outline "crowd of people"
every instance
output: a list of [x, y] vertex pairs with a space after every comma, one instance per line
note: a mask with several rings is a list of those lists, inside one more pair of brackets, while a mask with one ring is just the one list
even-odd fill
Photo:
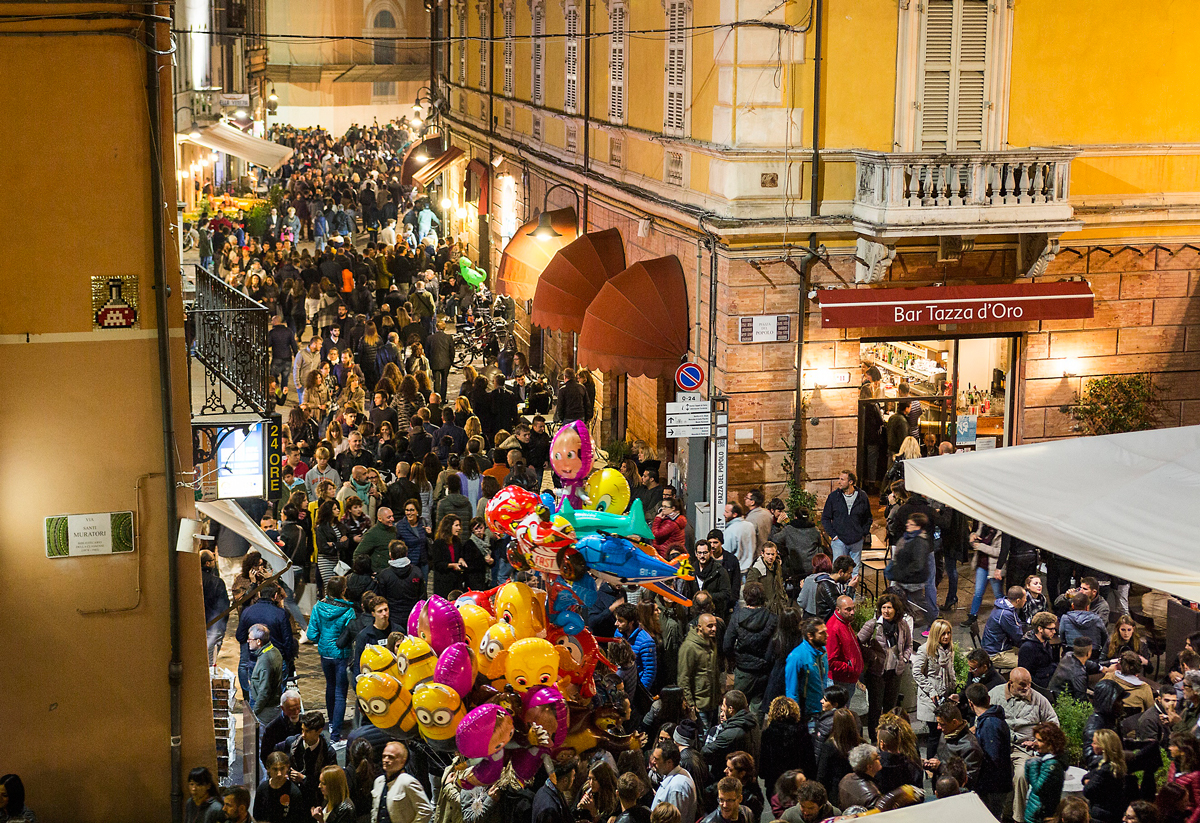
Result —
[[[1193, 637], [1168, 671], [1153, 672], [1149, 641], [1129, 613], [1129, 584], [1068, 562], [904, 488], [902, 460], [948, 447], [897, 435], [877, 510], [853, 471], [843, 471], [820, 512], [796, 511], [754, 489], [726, 506], [725, 527], [696, 535], [678, 489], [663, 481], [660, 457], [640, 441], [617, 466], [643, 509], [656, 551], [667, 561], [685, 556], [691, 575], [672, 582], [689, 607], [639, 589], [603, 583], [585, 619], [615, 671], [597, 670], [597, 702], [616, 707], [619, 724], [641, 747], [616, 753], [599, 748], [564, 757], [528, 786], [507, 775], [491, 787], [461, 789], [449, 775], [461, 764], [416, 743], [393, 740], [346, 706], [359, 655], [369, 642], [397, 647], [414, 604], [431, 592], [450, 598], [515, 579], [542, 588], [548, 581], [509, 565], [507, 538], [490, 532], [482, 516], [489, 499], [508, 484], [540, 492], [554, 487], [548, 452], [555, 422], [595, 417], [597, 398], [591, 375], [565, 370], [552, 393], [517, 352], [503, 352], [481, 372], [468, 365], [452, 378], [455, 329], [472, 294], [456, 279], [455, 252], [404, 190], [391, 187], [399, 136], [375, 129], [356, 129], [336, 142], [317, 129], [280, 132], [296, 148], [280, 222], [293, 233], [245, 239], [235, 224], [217, 237], [222, 277], [276, 310], [270, 337], [274, 394], [284, 416], [284, 494], [249, 506], [298, 571], [296, 586], [281, 585], [257, 551], [245, 552], [229, 595], [214, 555], [203, 558], [209, 619], [236, 610], [240, 686], [261, 726], [259, 760], [265, 777], [252, 797], [240, 786], [220, 792], [205, 769], [190, 774], [187, 819], [382, 821], [661, 823], [814, 823], [846, 812], [887, 809], [973, 791], [998, 820], [1022, 823], [1197, 823], [1200, 819], [1200, 636]], [[1082, 797], [1067, 794], [1068, 745], [1054, 705], [1061, 694], [1092, 704], [1081, 738]], [[324, 711], [305, 710], [294, 684], [299, 648], [314, 643], [326, 683]], [[947, 616], [957, 609], [959, 564], [975, 585], [962, 622], [977, 642], [964, 656]], [[891, 547], [883, 580], [869, 593], [862, 551], [874, 528]], [[387, 234], [398, 213], [418, 224], [402, 236]], [[314, 257], [294, 244], [310, 237], [323, 249]], [[370, 237], [361, 253], [353, 239], [360, 221]], [[214, 655], [226, 633], [218, 623], [209, 643]], [[262, 293], [270, 277], [280, 285], [275, 295]]]

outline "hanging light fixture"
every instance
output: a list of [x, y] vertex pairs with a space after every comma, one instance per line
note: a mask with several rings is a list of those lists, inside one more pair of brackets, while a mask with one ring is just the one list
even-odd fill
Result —
[[538, 224], [532, 234], [536, 239], [543, 240], [547, 240], [562, 236], [553, 227], [549, 213], [544, 211], [539, 215]]

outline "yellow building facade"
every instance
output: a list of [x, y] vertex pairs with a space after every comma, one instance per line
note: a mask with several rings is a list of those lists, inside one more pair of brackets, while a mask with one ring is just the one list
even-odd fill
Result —
[[[1160, 425], [1200, 423], [1200, 118], [1186, 107], [1200, 79], [1188, 68], [1186, 4], [1158, 1], [1133, 13], [1116, 2], [937, 0], [868, 3], [845, 0], [628, 0], [473, 0], [449, 3], [449, 44], [442, 66], [451, 143], [490, 168], [486, 216], [467, 208], [452, 228], [477, 253], [485, 241], [495, 262], [514, 229], [546, 208], [577, 207], [585, 230], [620, 229], [628, 263], [673, 253], [684, 265], [693, 338], [688, 358], [706, 366], [706, 392], [729, 397], [729, 488], [781, 491], [786, 438], [798, 435], [809, 487], [822, 498], [843, 468], [880, 480], [860, 381], [864, 363], [884, 372], [880, 396], [893, 397], [902, 382], [928, 407], [918, 434], [959, 441], [967, 417], [974, 418], [966, 448], [1001, 446], [1074, 435], [1072, 419], [1061, 409], [1094, 377], [1147, 372], [1165, 400]], [[855, 289], [864, 305], [912, 287], [981, 289], [980, 294], [1016, 294], [1035, 309], [997, 321], [931, 322], [929, 317], [865, 326], [821, 318], [832, 293]], [[605, 433], [646, 439], [671, 461], [687, 463], [686, 441], [667, 440], [663, 406], [676, 391], [669, 379], [605, 377]], [[518, 307], [520, 334], [551, 370], [573, 364], [571, 336], [541, 334]], [[1063, 279], [1088, 284], [1092, 295], [1087, 312], [1069, 318], [1038, 295]], [[465, 171], [453, 166], [447, 182], [460, 205], [473, 195]], [[772, 318], [787, 318], [788, 336], [769, 340], [757, 332]]]

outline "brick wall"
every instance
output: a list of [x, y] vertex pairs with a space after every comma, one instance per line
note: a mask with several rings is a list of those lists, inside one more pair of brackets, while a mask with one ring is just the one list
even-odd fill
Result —
[[[1044, 280], [1056, 280], [1071, 275], [1086, 276], [1096, 296], [1095, 316], [1091, 319], [1046, 321], [1026, 336], [1025, 373], [1025, 400], [1021, 423], [1022, 441], [1031, 442], [1073, 436], [1072, 419], [1060, 410], [1096, 376], [1149, 372], [1164, 401], [1161, 426], [1200, 425], [1200, 252], [1192, 247], [1165, 245], [1130, 247], [1072, 247], [1063, 250], [1052, 263]], [[1078, 359], [1077, 375], [1063, 377], [1063, 360]]]

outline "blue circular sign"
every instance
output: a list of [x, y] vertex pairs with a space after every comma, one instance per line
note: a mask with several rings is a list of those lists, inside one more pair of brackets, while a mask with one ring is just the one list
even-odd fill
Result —
[[701, 366], [692, 362], [688, 362], [681, 365], [677, 370], [675, 376], [675, 381], [679, 389], [685, 391], [692, 391], [699, 387], [703, 382], [704, 378], [704, 372]]

